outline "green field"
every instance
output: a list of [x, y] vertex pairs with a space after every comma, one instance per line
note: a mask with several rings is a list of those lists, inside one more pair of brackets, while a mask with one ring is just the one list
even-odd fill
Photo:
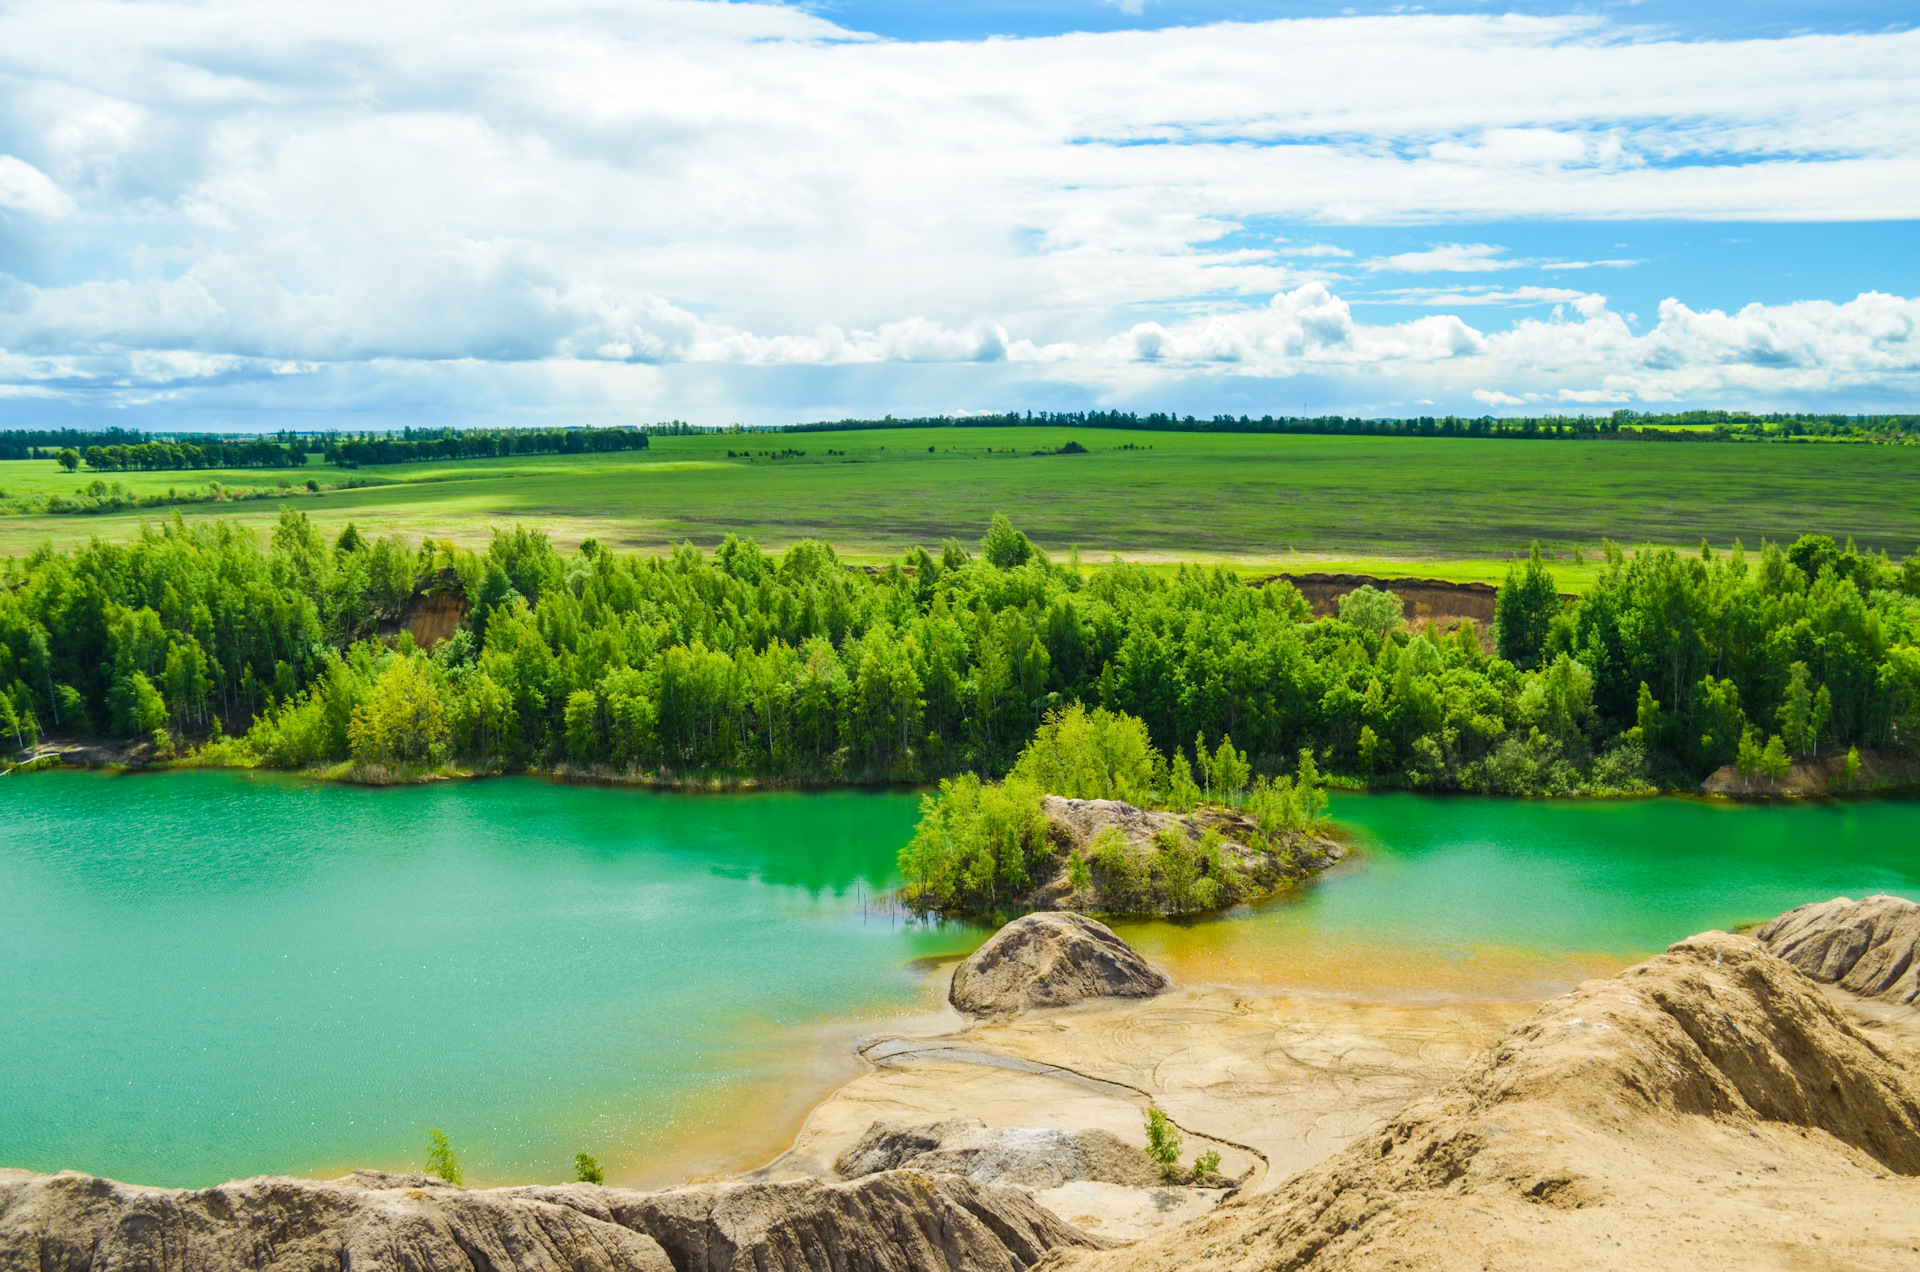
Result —
[[[1557, 551], [1559, 573], [1575, 587], [1587, 572], [1571, 567], [1572, 548], [1595, 556], [1601, 539], [1685, 545], [1791, 539], [1812, 530], [1904, 556], [1920, 544], [1920, 448], [1859, 445], [1794, 446], [1146, 433], [1051, 427], [656, 438], [650, 452], [401, 465], [346, 472], [315, 463], [302, 470], [97, 475], [144, 493], [204, 488], [209, 479], [247, 488], [295, 482], [288, 498], [330, 529], [353, 519], [363, 530], [481, 541], [495, 524], [525, 521], [569, 544], [589, 535], [625, 548], [661, 548], [687, 539], [709, 547], [731, 530], [750, 532], [771, 548], [808, 536], [829, 540], [853, 560], [887, 558], [912, 545], [977, 539], [993, 511], [1003, 511], [1048, 549], [1148, 561], [1225, 561], [1247, 568], [1418, 569], [1435, 577], [1497, 579], [1511, 555], [1534, 539]], [[18, 555], [42, 543], [126, 537], [165, 509], [127, 514], [0, 517], [0, 555]], [[0, 461], [0, 490], [11, 496], [73, 491], [96, 474], [65, 474], [49, 461]], [[275, 500], [183, 505], [183, 515], [270, 523], [280, 503]], [[804, 458], [729, 458], [727, 453], [791, 449]], [[1071, 439], [1090, 454], [1034, 456]], [[324, 487], [317, 497], [301, 488], [310, 476]], [[349, 491], [347, 480], [383, 483]]]

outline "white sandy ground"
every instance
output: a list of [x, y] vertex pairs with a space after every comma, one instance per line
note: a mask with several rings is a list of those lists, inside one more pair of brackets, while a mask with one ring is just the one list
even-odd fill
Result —
[[[1157, 1104], [1183, 1131], [1186, 1161], [1211, 1147], [1221, 1153], [1222, 1172], [1255, 1193], [1324, 1158], [1454, 1076], [1535, 1005], [1527, 1002], [1396, 1004], [1191, 986], [1148, 1000], [1107, 1000], [972, 1024], [950, 1011], [908, 1030], [868, 1036], [857, 1045], [869, 1071], [840, 1088], [811, 1112], [791, 1149], [753, 1176], [832, 1175], [832, 1163], [877, 1120], [917, 1123], [968, 1115], [990, 1125], [1104, 1129], [1143, 1146], [1145, 1110]], [[1129, 1240], [1209, 1211], [1227, 1192], [1183, 1187], [1145, 1189], [1082, 1181], [1035, 1193], [1037, 1199], [1071, 1222], [1109, 1238]]]

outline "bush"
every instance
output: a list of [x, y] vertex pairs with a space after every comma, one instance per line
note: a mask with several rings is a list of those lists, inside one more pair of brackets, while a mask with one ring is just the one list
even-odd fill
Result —
[[1165, 1177], [1170, 1180], [1175, 1176], [1182, 1147], [1182, 1140], [1177, 1130], [1163, 1112], [1156, 1107], [1148, 1110], [1146, 1122], [1147, 1154], [1161, 1169]]
[[429, 1128], [430, 1143], [426, 1163], [426, 1173], [456, 1185], [463, 1185], [463, 1174], [452, 1149], [447, 1135], [438, 1128]]
[[604, 1184], [604, 1172], [595, 1158], [583, 1152], [576, 1155], [574, 1161], [575, 1177], [578, 1182], [600, 1185]]
[[948, 908], [997, 908], [1004, 897], [1009, 900], [1032, 881], [1034, 865], [1051, 855], [1049, 824], [1040, 807], [1041, 791], [1024, 780], [1013, 779], [1001, 784], [986, 783], [971, 773], [943, 780], [937, 795], [924, 796], [916, 835], [899, 853], [899, 864], [913, 903]]

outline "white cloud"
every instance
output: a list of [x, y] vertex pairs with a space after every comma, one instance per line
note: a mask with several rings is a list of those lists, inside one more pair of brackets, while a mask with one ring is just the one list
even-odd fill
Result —
[[68, 215], [73, 209], [72, 200], [39, 169], [11, 155], [0, 154], [0, 211], [9, 210], [23, 212], [47, 219], [57, 219]]
[[1425, 306], [1524, 306], [1578, 302], [1593, 294], [1571, 289], [1527, 285], [1511, 288], [1492, 287], [1420, 288], [1389, 289], [1368, 294], [1371, 303], [1389, 302]]
[[[1836, 336], [1860, 311], [1768, 310], [1764, 319], [1662, 311], [1662, 345], [1640, 344], [1603, 308], [1540, 332], [1480, 332], [1452, 314], [1384, 327], [1356, 323], [1338, 293], [1341, 248], [1307, 239], [1249, 245], [1249, 223], [1443, 223], [1428, 248], [1355, 264], [1374, 273], [1484, 273], [1506, 268], [1583, 269], [1626, 262], [1520, 260], [1456, 227], [1495, 218], [1900, 218], [1920, 215], [1920, 32], [1691, 43], [1644, 39], [1584, 18], [1401, 16], [1243, 24], [968, 44], [879, 42], [794, 7], [673, 0], [286, 5], [259, 0], [27, 0], [0, 10], [0, 222], [0, 380], [93, 401], [175, 385], [184, 396], [249, 392], [271, 402], [363, 400], [387, 390], [396, 404], [512, 381], [524, 401], [658, 400], [703, 367], [972, 367], [983, 385], [1033, 375], [1106, 394], [1162, 376], [1424, 375], [1471, 360], [1484, 379], [1419, 391], [1686, 392], [1746, 382], [1848, 385], [1912, 376], [1890, 337]], [[1407, 303], [1482, 306], [1594, 301], [1573, 289], [1459, 287]], [[1563, 362], [1531, 350], [1576, 337], [1581, 356]]]
[[1513, 268], [1526, 262], [1502, 258], [1505, 248], [1487, 244], [1444, 244], [1425, 251], [1400, 253], [1366, 262], [1368, 270], [1416, 273], [1437, 272], [1481, 272]]

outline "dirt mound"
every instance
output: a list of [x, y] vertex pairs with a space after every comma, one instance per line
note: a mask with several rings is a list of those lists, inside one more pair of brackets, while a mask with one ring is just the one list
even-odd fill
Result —
[[1920, 1053], [1867, 1037], [1806, 977], [1747, 937], [1707, 932], [1611, 979], [1592, 981], [1542, 1007], [1456, 1082], [1275, 1191], [1231, 1203], [1200, 1220], [1110, 1255], [1056, 1254], [1048, 1266], [1112, 1272], [1190, 1267], [1197, 1270], [1530, 1269], [1908, 1268], [1920, 1262]]
[[1041, 1189], [1059, 1188], [1066, 1183], [1085, 1180], [1147, 1188], [1161, 1182], [1162, 1174], [1143, 1151], [1105, 1130], [1066, 1130], [1048, 1127], [1005, 1127], [989, 1129], [983, 1121], [970, 1118], [912, 1125], [876, 1120], [859, 1142], [837, 1160], [834, 1169], [845, 1178], [858, 1178], [882, 1170], [901, 1168], [963, 1175], [979, 1183], [1003, 1182]]
[[1020, 1272], [1056, 1245], [1103, 1246], [1039, 1206], [1022, 1189], [978, 1185], [965, 1178], [894, 1171], [835, 1186], [813, 1181], [707, 1185], [654, 1193], [581, 1185], [469, 1191], [423, 1177], [360, 1172], [335, 1182], [261, 1177], [203, 1190], [142, 1188], [70, 1172], [53, 1176], [0, 1170], [0, 1268], [56, 1272], [226, 1272], [243, 1269], [269, 1272], [785, 1272], [831, 1267], [838, 1272]]
[[1800, 907], [1777, 917], [1753, 934], [1762, 945], [1818, 982], [1836, 984], [1855, 995], [1896, 1004], [1920, 1003], [1920, 904], [1880, 894], [1858, 902], [1845, 898]]
[[1008, 924], [954, 970], [948, 1000], [964, 1013], [983, 1015], [1067, 1005], [1090, 998], [1109, 997], [1148, 998], [1164, 990], [1169, 982], [1106, 926], [1080, 915], [1058, 911], [1030, 914]]

